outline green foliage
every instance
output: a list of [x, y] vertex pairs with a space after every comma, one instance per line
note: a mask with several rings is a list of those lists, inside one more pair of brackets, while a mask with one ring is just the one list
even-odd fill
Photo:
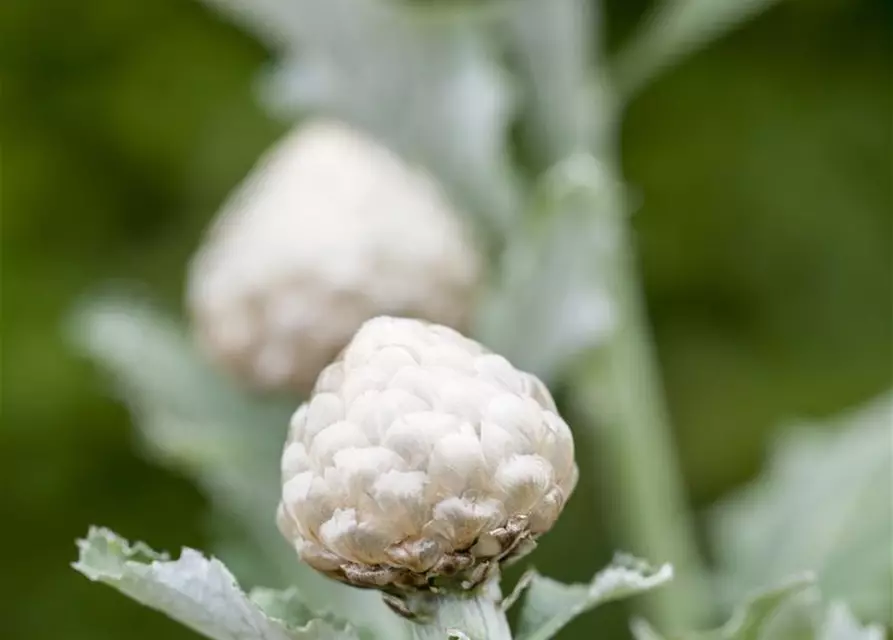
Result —
[[[292, 597], [278, 601], [276, 606], [266, 610], [241, 591], [235, 578], [219, 560], [206, 558], [193, 549], [184, 548], [179, 559], [172, 561], [141, 543], [131, 544], [106, 529], [92, 528], [84, 540], [78, 541], [79, 558], [73, 567], [92, 580], [105, 583], [146, 606], [158, 610], [212, 640], [347, 640], [360, 638], [346, 623], [335, 623], [312, 615], [307, 608]], [[262, 600], [269, 604], [271, 599], [266, 592]]]
[[506, 7], [506, 37], [508, 50], [515, 60], [522, 87], [523, 134], [539, 169], [550, 166], [577, 152], [588, 152], [599, 145], [598, 136], [604, 134], [603, 127], [614, 113], [607, 95], [596, 95], [601, 88], [593, 74], [597, 74], [593, 64], [598, 38], [594, 26], [599, 10], [597, 3], [586, 0], [510, 0], [512, 4]]
[[368, 625], [384, 636], [395, 633], [397, 620], [375, 593], [355, 590], [323, 577], [302, 563], [275, 528], [274, 516], [280, 493], [279, 460], [291, 411], [297, 403], [262, 402], [249, 399], [208, 368], [181, 327], [146, 304], [124, 298], [102, 298], [83, 307], [72, 322], [72, 334], [78, 346], [108, 370], [129, 406], [147, 452], [161, 463], [183, 471], [203, 487], [221, 514], [248, 536], [247, 544], [225, 544], [220, 550], [225, 560], [232, 551], [238, 566], [250, 567], [251, 575], [268, 584], [299, 586], [312, 606], [323, 609], [333, 600], [342, 606], [346, 618], [360, 625]]
[[659, 0], [657, 7], [645, 21], [640, 31], [621, 54], [615, 74], [622, 99], [628, 99], [661, 71], [677, 62], [686, 55], [707, 44], [766, 9], [779, 0]]
[[840, 603], [835, 603], [828, 608], [818, 632], [817, 640], [884, 640], [886, 635], [881, 625], [861, 625], [846, 606]]
[[718, 629], [702, 632], [685, 632], [662, 636], [643, 620], [635, 620], [632, 625], [634, 640], [883, 640], [885, 633], [880, 625], [861, 626], [845, 605], [838, 603], [825, 606], [815, 587], [813, 576], [805, 575], [798, 578], [790, 579], [776, 587], [767, 589], [750, 597], [745, 603], [736, 608], [730, 620]]
[[[781, 586], [772, 588], [753, 596], [735, 610], [734, 614], [726, 624], [715, 630], [704, 632], [683, 632], [665, 640], [783, 640], [781, 636], [774, 635], [772, 623], [786, 605], [793, 603], [797, 596], [813, 584], [813, 578], [808, 576], [787, 581]], [[631, 627], [636, 640], [664, 640], [645, 620], [636, 620]]]
[[619, 554], [608, 567], [596, 574], [589, 584], [565, 584], [535, 573], [530, 574], [522, 581], [526, 594], [520, 614], [516, 636], [520, 640], [547, 640], [554, 637], [566, 625], [577, 616], [606, 603], [648, 591], [663, 585], [672, 579], [672, 569], [668, 564], [656, 569], [641, 560]]
[[475, 335], [486, 345], [509, 358], [517, 366], [533, 372], [553, 383], [576, 358], [609, 339], [617, 323], [611, 263], [618, 249], [617, 226], [620, 204], [620, 186], [608, 170], [587, 153], [570, 157], [547, 172], [538, 185], [526, 226], [519, 226], [509, 235], [495, 283], [482, 300]]
[[262, 402], [249, 399], [214, 372], [198, 354], [192, 341], [179, 324], [142, 301], [120, 297], [100, 297], [83, 305], [72, 318], [71, 335], [76, 346], [104, 367], [133, 414], [142, 442], [151, 456], [164, 464], [180, 469], [196, 479], [222, 507], [246, 523], [260, 523], [270, 519], [276, 505], [278, 480], [277, 462], [290, 415], [298, 403]]
[[718, 587], [727, 602], [735, 602], [758, 585], [776, 583], [782, 576], [809, 569], [817, 573], [822, 592], [830, 599], [844, 601], [862, 618], [891, 623], [893, 596], [893, 505], [891, 426], [893, 418], [893, 396], [888, 395], [836, 419], [829, 425], [802, 425], [783, 434], [772, 453], [767, 470], [752, 485], [723, 501], [712, 514], [712, 530], [719, 557]]
[[767, 590], [749, 599], [744, 605], [739, 607], [729, 621], [722, 628], [707, 634], [704, 640], [761, 640], [769, 635], [772, 621], [779, 613], [786, 603], [790, 601], [800, 592], [811, 584], [814, 579], [810, 576], [791, 580], [781, 586]]
[[[2, 465], [12, 479], [2, 505], [2, 521], [29, 525], [5, 528], [4, 546], [23, 551], [6, 559], [5, 576], [15, 587], [3, 625], [9, 637], [109, 640], [184, 636], [80, 581], [65, 579], [68, 539], [96, 516], [153, 539], [194, 541], [202, 503], [181, 476], [140, 462], [129, 445], [126, 416], [97, 391], [94, 377], [68, 353], [57, 331], [60, 320], [86, 287], [111, 275], [139, 279], [168, 302], [176, 300], [184, 262], [209, 214], [277, 131], [250, 102], [248, 77], [264, 61], [262, 49], [191, 2], [163, 0], [136, 5], [107, 0], [66, 5], [38, 0], [9, 4], [1, 22], [4, 62], [3, 299], [4, 361]], [[826, 1], [789, 3], [703, 55], [691, 57], [634, 101], [623, 135], [624, 168], [643, 205], [633, 222], [687, 481], [699, 507], [755, 471], [767, 432], [791, 413], [827, 414], [876, 392], [889, 383], [890, 331], [889, 46], [889, 2]], [[592, 518], [577, 530], [562, 526], [543, 542], [536, 561], [551, 573], [582, 580], [605, 551], [590, 544], [602, 522]], [[611, 1], [599, 29], [620, 35], [643, 3]], [[591, 617], [578, 633], [614, 637], [603, 617]], [[247, 546], [227, 525], [229, 564]], [[536, 152], [524, 162], [547, 167], [553, 159]], [[243, 564], [265, 565], [252, 550]], [[258, 573], [284, 572], [285, 561]]]

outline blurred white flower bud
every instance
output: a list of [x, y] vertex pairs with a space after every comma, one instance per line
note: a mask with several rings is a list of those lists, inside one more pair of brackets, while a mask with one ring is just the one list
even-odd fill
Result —
[[340, 123], [319, 120], [296, 129], [269, 152], [224, 208], [191, 265], [186, 299], [201, 343], [212, 358], [256, 388], [308, 391], [322, 368], [340, 351], [364, 320], [385, 313], [421, 318], [461, 328], [468, 317], [479, 270], [478, 256], [470, 244], [459, 219], [436, 184], [427, 175], [408, 166], [390, 151]]
[[282, 459], [282, 498], [277, 517], [280, 530], [305, 562], [332, 577], [359, 586], [380, 588], [391, 593], [436, 588], [447, 584], [466, 589], [481, 584], [504, 560], [522, 555], [532, 548], [534, 539], [551, 528], [574, 488], [578, 476], [572, 435], [544, 385], [535, 376], [515, 369], [508, 361], [449, 328], [416, 320], [381, 317], [367, 321], [335, 362], [321, 373], [310, 399], [295, 412]]

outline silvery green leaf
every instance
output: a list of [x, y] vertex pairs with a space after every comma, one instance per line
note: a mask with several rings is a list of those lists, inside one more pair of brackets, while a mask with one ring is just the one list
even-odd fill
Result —
[[800, 593], [804, 590], [814, 585], [815, 581], [813, 576], [809, 574], [804, 575], [788, 580], [777, 587], [766, 590], [750, 598], [745, 605], [735, 611], [728, 623], [718, 630], [706, 635], [704, 639], [729, 640], [769, 640], [771, 632], [771, 624], [775, 616]]
[[502, 611], [507, 611], [513, 607], [522, 596], [531, 582], [539, 576], [538, 572], [535, 569], [531, 568], [524, 572], [515, 585], [510, 594], [503, 598], [501, 605]]
[[878, 624], [862, 625], [853, 615], [846, 605], [838, 602], [829, 606], [816, 640], [884, 640], [886, 634], [882, 626]]
[[745, 604], [737, 608], [731, 620], [719, 629], [703, 632], [684, 632], [664, 637], [643, 620], [634, 620], [630, 627], [635, 640], [884, 640], [885, 634], [881, 625], [862, 626], [844, 604], [836, 603], [826, 608], [812, 577], [806, 575], [790, 580], [778, 587], [767, 590], [754, 596]]
[[[374, 593], [359, 591], [329, 580], [303, 564], [275, 528], [275, 510], [280, 494], [279, 461], [290, 415], [298, 402], [259, 404], [232, 387], [205, 364], [181, 325], [143, 302], [122, 297], [104, 297], [87, 303], [74, 315], [70, 331], [75, 344], [109, 373], [112, 381], [133, 415], [134, 423], [146, 452], [160, 463], [177, 469], [195, 480], [210, 497], [216, 510], [243, 532], [245, 541], [226, 538], [220, 552], [225, 559], [229, 549], [239, 566], [250, 566], [252, 574], [278, 586], [300, 585], [310, 605], [321, 610], [336, 602], [350, 622], [398, 638], [402, 625]], [[232, 528], [222, 528], [229, 537]]]
[[302, 29], [300, 13], [294, 10], [294, 3], [290, 0], [201, 0], [201, 1], [243, 27], [260, 41], [275, 50], [280, 51], [288, 50], [296, 45], [296, 36]]
[[[305, 625], [314, 620], [326, 623], [336, 628], [342, 628], [346, 626], [343, 620], [328, 611], [311, 609], [307, 604], [307, 598], [296, 587], [280, 590], [259, 587], [251, 590], [248, 597], [264, 614], [273, 619], [280, 621], [289, 628], [297, 628]], [[357, 635], [365, 638], [369, 635], [356, 630]]]
[[600, 605], [647, 591], [665, 584], [672, 579], [672, 569], [668, 564], [655, 569], [643, 562], [628, 556], [618, 555], [612, 564], [597, 574], [589, 584], [565, 584], [537, 574], [530, 581], [520, 614], [517, 633], [518, 640], [546, 640], [553, 637], [567, 624], [576, 617]]
[[775, 635], [771, 628], [774, 619], [784, 607], [788, 606], [805, 590], [814, 585], [814, 580], [809, 574], [786, 581], [781, 585], [764, 591], [753, 596], [736, 609], [731, 619], [722, 627], [709, 631], [695, 631], [678, 633], [666, 638], [653, 629], [645, 620], [638, 619], [633, 621], [631, 628], [635, 640], [784, 640]]
[[250, 400], [215, 373], [198, 354], [190, 338], [178, 323], [143, 302], [122, 297], [104, 297], [88, 302], [77, 311], [71, 325], [71, 334], [77, 347], [101, 365], [110, 375], [114, 386], [133, 413], [141, 440], [152, 457], [163, 463], [180, 469], [196, 479], [225, 508], [246, 523], [265, 522], [274, 512], [278, 494], [278, 461], [293, 405], [273, 402], [263, 405]]
[[282, 618], [269, 617], [241, 591], [234, 577], [219, 560], [206, 558], [196, 550], [184, 548], [179, 559], [172, 560], [140, 543], [132, 545], [107, 529], [91, 528], [86, 538], [78, 541], [79, 557], [73, 567], [92, 580], [108, 584], [142, 604], [159, 611], [212, 640], [310, 640], [359, 638], [347, 624], [338, 624], [302, 615], [306, 608], [301, 609], [300, 619], [286, 615]]
[[539, 187], [534, 211], [527, 226], [518, 226], [509, 237], [497, 280], [481, 304], [475, 332], [476, 337], [493, 350], [503, 354], [519, 367], [533, 372], [547, 380], [552, 380], [579, 354], [609, 339], [617, 324], [612, 270], [613, 254], [618, 248], [619, 186], [604, 167], [588, 155], [579, 154], [561, 163], [548, 173]]
[[721, 503], [711, 515], [711, 529], [719, 560], [718, 591], [726, 602], [733, 602], [760, 584], [772, 584], [784, 575], [815, 569], [823, 595], [831, 600], [846, 602], [859, 617], [890, 623], [893, 598], [893, 556], [890, 549], [893, 538], [893, 505], [891, 427], [893, 423], [893, 394], [823, 425], [811, 425], [791, 430], [777, 443], [764, 473], [753, 484]]
[[682, 58], [721, 36], [765, 10], [779, 0], [659, 0], [656, 8], [645, 20], [632, 40], [620, 54], [613, 73], [615, 84], [623, 99], [628, 100], [664, 69], [675, 64]]
[[630, 628], [634, 640], [671, 640], [659, 634], [645, 619], [636, 618], [631, 621]]
[[506, 32], [509, 49], [517, 64], [524, 86], [525, 132], [532, 146], [549, 165], [577, 152], [592, 149], [600, 122], [610, 119], [612, 112], [607, 96], [594, 81], [593, 51], [599, 46], [593, 40], [596, 32], [594, 15], [599, 4], [581, 0], [514, 0], [507, 8]]
[[444, 183], [461, 208], [479, 216], [491, 226], [504, 227], [511, 222], [518, 207], [517, 186], [506, 151], [506, 133], [514, 109], [508, 78], [491, 54], [477, 12], [456, 11], [434, 17], [422, 15], [390, 0], [205, 0], [243, 21], [248, 27], [275, 44], [280, 52], [262, 84], [263, 97], [275, 112], [291, 118], [313, 111], [337, 117], [368, 133], [410, 161], [422, 164]]

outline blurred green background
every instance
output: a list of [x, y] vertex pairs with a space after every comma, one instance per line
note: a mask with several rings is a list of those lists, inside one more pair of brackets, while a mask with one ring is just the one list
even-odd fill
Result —
[[[2, 637], [13, 639], [189, 638], [189, 632], [70, 571], [75, 539], [95, 522], [160, 548], [207, 547], [203, 498], [189, 482], [142, 461], [133, 445], [127, 412], [107, 396], [101, 376], [67, 349], [61, 330], [64, 315], [80, 297], [114, 280], [141, 283], [151, 295], [177, 310], [185, 263], [218, 204], [286, 125], [269, 120], [253, 98], [255, 74], [269, 56], [260, 45], [192, 0], [58, 2], [14, 0], [0, 8], [0, 47], [4, 68], [2, 111], [2, 376], [3, 442], [0, 458], [7, 488], [0, 507], [4, 560]], [[789, 417], [825, 415], [873, 396], [890, 385], [893, 203], [893, 3], [879, 0], [799, 0], [782, 4], [664, 75], [632, 104], [622, 132], [625, 170], [641, 206], [634, 221], [649, 307], [686, 478], [695, 505], [702, 508], [758, 471], [771, 430]], [[607, 1], [609, 50], [618, 48], [646, 7], [645, 1]], [[559, 549], [548, 541], [542, 567], [567, 578], [584, 579], [591, 568], [561, 564], [583, 539]]]

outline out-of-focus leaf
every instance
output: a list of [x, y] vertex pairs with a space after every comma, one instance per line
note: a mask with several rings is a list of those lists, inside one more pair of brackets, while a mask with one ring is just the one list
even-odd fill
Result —
[[828, 609], [821, 628], [817, 636], [817, 640], [883, 640], [885, 636], [884, 628], [880, 625], [861, 625], [846, 605], [838, 602], [831, 605]]
[[684, 57], [720, 37], [772, 5], [779, 0], [659, 0], [658, 6], [646, 19], [633, 39], [620, 54], [613, 73], [616, 88], [622, 100], [628, 100], [664, 69], [676, 63]]
[[461, 205], [493, 225], [504, 228], [512, 221], [518, 208], [517, 187], [505, 149], [507, 127], [512, 114], [512, 97], [507, 77], [491, 55], [476, 15], [459, 11], [428, 17], [386, 0], [204, 0], [209, 4], [234, 15], [281, 50], [271, 73], [266, 76], [263, 86], [265, 98], [275, 111], [291, 118], [309, 111], [336, 116], [374, 136], [410, 161], [421, 163], [442, 181]]
[[[347, 626], [343, 620], [327, 611], [315, 611], [306, 604], [307, 598], [295, 586], [284, 590], [278, 590], [266, 588], [256, 588], [251, 590], [249, 598], [264, 614], [273, 619], [280, 621], [290, 628], [298, 628], [314, 620], [331, 625], [336, 628], [343, 628]], [[365, 638], [375, 637], [357, 630], [357, 635]]]
[[500, 270], [500, 279], [484, 299], [476, 327], [476, 337], [520, 367], [534, 372], [547, 380], [553, 380], [575, 356], [609, 338], [616, 325], [612, 286], [612, 256], [617, 247], [618, 186], [605, 168], [588, 155], [579, 154], [561, 163], [546, 175], [540, 188], [530, 226], [517, 228], [509, 239]]
[[149, 456], [190, 476], [207, 492], [215, 507], [242, 531], [250, 545], [234, 544], [228, 530], [221, 552], [231, 548], [239, 566], [251, 566], [253, 576], [261, 576], [276, 586], [298, 585], [310, 605], [321, 610], [336, 602], [350, 622], [398, 637], [402, 625], [374, 593], [352, 589], [321, 576], [302, 563], [275, 528], [275, 510], [280, 494], [279, 461], [291, 411], [296, 407], [271, 401], [268, 406], [252, 400], [232, 387], [205, 364], [179, 323], [143, 303], [123, 298], [101, 298], [85, 305], [74, 315], [71, 334], [77, 346], [106, 369], [130, 409], [141, 440]]
[[801, 592], [814, 584], [814, 577], [810, 575], [804, 575], [787, 581], [778, 587], [767, 590], [753, 597], [742, 607], [736, 610], [728, 623], [716, 631], [706, 634], [705, 639], [728, 640], [768, 640], [768, 631], [771, 627], [771, 622], [784, 606], [789, 603]]
[[77, 311], [72, 322], [72, 335], [77, 346], [109, 371], [114, 385], [133, 413], [141, 440], [152, 457], [167, 465], [179, 468], [199, 482], [221, 506], [245, 523], [264, 522], [271, 519], [278, 497], [278, 461], [293, 406], [272, 402], [267, 406], [251, 401], [215, 373], [197, 353], [194, 345], [178, 323], [141, 301], [107, 297], [89, 302]]
[[501, 602], [501, 607], [503, 611], [508, 611], [521, 597], [533, 580], [539, 576], [538, 572], [534, 569], [530, 568], [523, 573], [516, 583], [512, 590]]
[[806, 570], [816, 570], [822, 593], [831, 600], [846, 602], [859, 617], [890, 623], [893, 603], [893, 459], [893, 394], [882, 398], [827, 425], [812, 425], [788, 432], [777, 445], [765, 473], [750, 486], [720, 504], [712, 514], [712, 532], [719, 559], [718, 590], [728, 604], [758, 585], [775, 583], [783, 576]]
[[659, 633], [643, 620], [634, 620], [630, 628], [635, 640], [883, 640], [885, 633], [880, 625], [862, 626], [844, 604], [836, 603], [826, 608], [812, 577], [804, 576], [790, 580], [779, 587], [767, 590], [753, 597], [744, 605], [738, 608], [729, 622], [718, 629], [704, 632], [685, 632], [666, 637]]
[[302, 29], [300, 13], [294, 9], [297, 3], [288, 0], [200, 0], [205, 4], [209, 5], [242, 26], [259, 40], [276, 51], [287, 51], [295, 46], [295, 34], [300, 33]]
[[574, 618], [600, 605], [647, 591], [663, 585], [672, 579], [672, 567], [665, 565], [656, 569], [641, 561], [631, 557], [619, 555], [610, 566], [599, 572], [589, 584], [576, 584], [568, 585], [537, 574], [530, 579], [518, 623], [517, 640], [546, 640], [553, 637]]
[[78, 541], [79, 560], [72, 566], [90, 579], [110, 585], [138, 602], [163, 613], [203, 635], [214, 640], [286, 640], [359, 639], [358, 635], [345, 623], [339, 624], [316, 618], [305, 605], [278, 609], [275, 615], [268, 615], [240, 589], [234, 576], [219, 560], [206, 558], [194, 549], [184, 548], [179, 559], [174, 561], [140, 543], [130, 544], [107, 529], [91, 528], [86, 538]]
[[[667, 640], [784, 640], [780, 637], [776, 638], [771, 631], [771, 623], [783, 608], [791, 603], [798, 595], [815, 583], [811, 576], [805, 575], [787, 581], [780, 586], [768, 589], [753, 596], [736, 609], [731, 619], [722, 627], [709, 631], [684, 632], [670, 636]], [[633, 636], [637, 640], [665, 640], [663, 636], [642, 619], [637, 619], [631, 624]]]
[[524, 81], [524, 103], [526, 134], [532, 147], [547, 167], [576, 152], [585, 152], [592, 149], [601, 130], [599, 125], [612, 116], [612, 110], [606, 94], [595, 81], [592, 51], [597, 44], [592, 42], [595, 31], [593, 13], [599, 4], [581, 0], [514, 0], [508, 9], [507, 30], [509, 48]]

